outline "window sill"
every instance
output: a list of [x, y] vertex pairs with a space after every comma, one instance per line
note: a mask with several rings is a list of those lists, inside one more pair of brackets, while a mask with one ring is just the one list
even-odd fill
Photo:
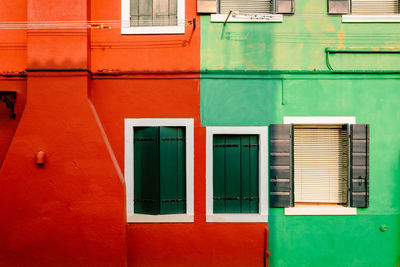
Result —
[[194, 215], [182, 214], [158, 215], [135, 214], [128, 214], [127, 217], [127, 222], [130, 223], [190, 223], [194, 222]]
[[341, 206], [319, 205], [301, 205], [297, 206], [288, 208], [285, 208], [284, 214], [287, 215], [357, 215], [357, 208], [347, 207]]
[[153, 27], [122, 27], [121, 30], [121, 34], [184, 34], [185, 32], [185, 26], [155, 26]]
[[372, 23], [376, 22], [381, 23], [400, 22], [400, 15], [343, 15], [342, 18], [342, 22], [347, 23], [353, 23], [351, 22], [360, 23]]
[[[227, 22], [282, 22], [283, 20], [283, 15], [279, 14], [231, 14]], [[228, 14], [211, 14], [211, 22], [225, 22], [227, 18]]]
[[264, 223], [268, 222], [268, 215], [264, 215], [251, 213], [240, 213], [236, 214], [211, 214], [206, 216], [206, 222], [222, 222], [220, 223], [229, 222], [239, 222], [237, 223], [244, 222], [248, 223], [259, 222], [264, 222]]

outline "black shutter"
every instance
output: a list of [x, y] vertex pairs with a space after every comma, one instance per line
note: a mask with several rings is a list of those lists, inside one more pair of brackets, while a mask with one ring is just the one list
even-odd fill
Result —
[[292, 125], [288, 124], [271, 124], [269, 128], [269, 164], [270, 162], [269, 171], [269, 177], [270, 181], [269, 185], [270, 191], [270, 207], [285, 207], [294, 206], [293, 189], [293, 158]]
[[350, 0], [328, 0], [328, 13], [332, 15], [349, 14], [350, 12]]
[[350, 145], [349, 168], [350, 177], [349, 186], [349, 198], [351, 207], [366, 208], [369, 204], [369, 124], [354, 124], [350, 126]]

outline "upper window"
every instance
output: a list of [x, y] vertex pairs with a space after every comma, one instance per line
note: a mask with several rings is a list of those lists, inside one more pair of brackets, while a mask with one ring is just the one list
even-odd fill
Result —
[[399, 9], [399, 0], [328, 0], [329, 2], [328, 9], [329, 7], [329, 14], [343, 14], [342, 21], [345, 22], [400, 22]]
[[125, 119], [126, 139], [125, 146], [125, 166], [128, 222], [193, 222], [193, 120], [187, 119]]
[[[282, 14], [294, 14], [294, 0], [268, 0], [264, 1], [256, 0], [230, 0], [208, 1], [204, 1], [198, 0], [198, 13], [218, 13], [210, 17], [213, 22], [247, 22], [245, 21], [254, 22], [278, 22], [282, 21]], [[213, 5], [209, 4], [213, 2]]]
[[184, 33], [185, 23], [185, 15], [184, 0], [122, 0], [122, 27], [121, 32], [124, 34], [175, 34]]
[[369, 152], [369, 125], [353, 124], [355, 120], [351, 117], [285, 117], [285, 124], [270, 125], [270, 207], [296, 207], [290, 209], [286, 209], [285, 214], [329, 214], [355, 214], [356, 210], [347, 207], [368, 207], [368, 191], [369, 175], [368, 164]]
[[266, 169], [267, 159], [266, 155], [267, 151], [267, 127], [207, 127], [207, 141], [206, 184], [207, 198], [206, 203], [207, 215], [206, 222], [267, 222], [267, 184]]

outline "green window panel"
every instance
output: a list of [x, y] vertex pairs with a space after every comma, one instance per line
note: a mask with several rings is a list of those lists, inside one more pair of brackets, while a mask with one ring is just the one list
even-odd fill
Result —
[[134, 144], [134, 212], [142, 214], [177, 214], [186, 212], [186, 154], [185, 129], [182, 127], [134, 127], [134, 134], [135, 137]]
[[186, 162], [185, 145], [185, 132], [183, 128], [173, 127], [160, 127], [160, 201], [161, 199], [160, 208], [160, 214], [167, 214], [186, 213], [186, 183], [185, 179], [186, 167], [185, 160]]
[[258, 213], [259, 207], [259, 187], [258, 183], [259, 177], [258, 169], [259, 159], [259, 151], [258, 136], [246, 135], [214, 135], [213, 140], [213, 194], [214, 199], [213, 204], [214, 213]]

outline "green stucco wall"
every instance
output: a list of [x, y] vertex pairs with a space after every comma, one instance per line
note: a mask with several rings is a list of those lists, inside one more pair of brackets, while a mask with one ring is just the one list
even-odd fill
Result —
[[[269, 223], [270, 235], [270, 266], [399, 266], [400, 260], [400, 125], [397, 121], [400, 116], [399, 102], [400, 96], [400, 77], [393, 75], [282, 75], [278, 77], [267, 75], [241, 77], [237, 75], [203, 75], [201, 82], [201, 113], [203, 126], [234, 126], [267, 125], [274, 123], [283, 123], [283, 116], [355, 116], [357, 123], [370, 123], [370, 208], [358, 210], [357, 216], [285, 216], [282, 208], [270, 209]], [[379, 225], [386, 225], [388, 230], [382, 233], [379, 229]]]
[[[341, 16], [327, 16], [327, 0], [297, 0], [295, 15], [284, 16], [283, 23], [212, 23], [208, 14], [201, 17], [201, 118], [202, 126], [255, 126], [282, 123], [284, 116], [355, 116], [357, 123], [370, 123], [370, 208], [358, 209], [357, 216], [285, 216], [282, 208], [270, 209], [269, 221], [270, 237], [270, 266], [400, 266], [400, 122], [400, 54], [332, 54], [329, 59], [334, 70], [347, 70], [340, 74], [329, 73], [326, 63], [325, 48], [339, 49], [400, 50], [400, 23], [341, 23]], [[373, 71], [397, 70], [396, 74], [373, 74]], [[368, 74], [351, 74], [359, 70], [371, 72]], [[381, 225], [387, 225], [386, 233], [379, 230]]]

